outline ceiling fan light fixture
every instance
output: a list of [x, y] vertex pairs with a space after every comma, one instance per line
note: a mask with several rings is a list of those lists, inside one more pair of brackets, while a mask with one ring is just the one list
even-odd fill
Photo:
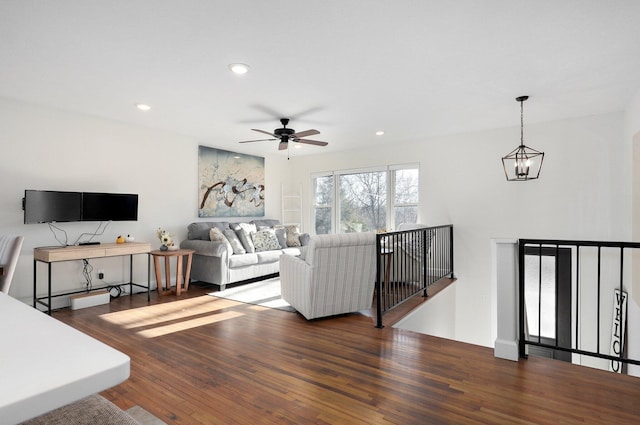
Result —
[[529, 96], [521, 96], [516, 98], [516, 101], [520, 102], [521, 112], [521, 138], [520, 145], [502, 158], [503, 167], [507, 181], [525, 181], [538, 179], [540, 174], [541, 169], [545, 153], [529, 147], [524, 144], [523, 121], [523, 102], [527, 100]]
[[238, 75], [242, 75], [246, 74], [249, 70], [250, 67], [248, 65], [241, 63], [233, 63], [228, 66], [230, 70], [234, 73]]

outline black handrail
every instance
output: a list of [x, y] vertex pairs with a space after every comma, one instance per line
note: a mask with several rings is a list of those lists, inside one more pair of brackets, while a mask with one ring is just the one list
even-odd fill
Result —
[[376, 286], [377, 328], [383, 328], [382, 315], [416, 295], [422, 292], [424, 297], [428, 296], [428, 287], [444, 278], [453, 277], [453, 224], [376, 234], [376, 252], [378, 253], [376, 261]]

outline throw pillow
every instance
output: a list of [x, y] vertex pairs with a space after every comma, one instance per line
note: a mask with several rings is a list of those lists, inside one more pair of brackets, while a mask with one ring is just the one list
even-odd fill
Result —
[[286, 226], [286, 232], [287, 246], [290, 247], [297, 247], [301, 246], [300, 240], [299, 239], [300, 233], [299, 229], [297, 225], [294, 225], [290, 226]]
[[271, 250], [277, 250], [281, 248], [276, 236], [274, 230], [270, 229], [260, 230], [261, 231], [251, 233], [256, 252], [266, 251]]
[[223, 231], [218, 228], [214, 227], [210, 229], [210, 240], [212, 241], [223, 242], [227, 247], [227, 251], [228, 251], [230, 255], [233, 251], [232, 245], [230, 243], [223, 233]]
[[233, 223], [232, 228], [236, 233], [242, 244], [247, 253], [251, 253], [256, 252], [250, 234], [257, 231], [256, 225], [251, 223]]
[[250, 235], [245, 229], [239, 228], [235, 231], [243, 247], [246, 251], [248, 253], [253, 253], [256, 251]]
[[308, 245], [310, 240], [310, 235], [306, 233], [300, 235], [299, 238], [301, 245], [304, 246]]
[[282, 226], [278, 226], [274, 228], [276, 237], [282, 249], [287, 248], [286, 229], [286, 228]]
[[231, 245], [234, 254], [245, 254], [246, 252], [241, 243], [235, 231], [231, 229], [227, 229], [222, 232]]

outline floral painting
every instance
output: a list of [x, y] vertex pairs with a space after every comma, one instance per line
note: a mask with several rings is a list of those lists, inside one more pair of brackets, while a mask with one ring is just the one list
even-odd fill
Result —
[[264, 158], [202, 146], [199, 146], [198, 166], [199, 174], [199, 217], [264, 217]]

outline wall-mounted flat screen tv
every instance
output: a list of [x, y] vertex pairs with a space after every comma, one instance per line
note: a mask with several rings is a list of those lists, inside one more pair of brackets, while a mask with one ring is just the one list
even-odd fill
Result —
[[23, 200], [24, 218], [24, 224], [55, 222], [90, 221], [137, 221], [138, 203], [138, 194], [124, 194], [81, 192], [65, 192], [55, 191], [25, 190], [25, 196]]
[[78, 192], [70, 192], [48, 191], [26, 190], [24, 201], [24, 223], [64, 222], [80, 221], [82, 208], [82, 193]]
[[136, 221], [138, 210], [138, 195], [134, 194], [95, 193], [90, 193], [84, 192], [82, 206], [82, 221]]

